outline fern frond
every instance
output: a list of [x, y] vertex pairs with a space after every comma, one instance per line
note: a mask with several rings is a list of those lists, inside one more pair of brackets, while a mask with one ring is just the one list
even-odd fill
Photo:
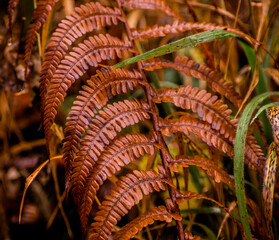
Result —
[[173, 68], [179, 71], [183, 72], [187, 75], [206, 81], [208, 85], [212, 90], [213, 92], [218, 93], [224, 96], [232, 103], [238, 108], [242, 105], [242, 100], [238, 93], [234, 90], [233, 86], [222, 78], [214, 71], [208, 67], [199, 64], [191, 60], [187, 57], [182, 57], [177, 56], [174, 62], [161, 61], [160, 59], [149, 60], [149, 62], [143, 62], [144, 69], [148, 71], [152, 71], [156, 69], [167, 68]]
[[196, 235], [191, 235], [193, 234], [189, 231], [184, 231], [185, 237], [184, 235], [185, 239], [183, 240], [204, 240], [204, 239]]
[[48, 16], [49, 12], [51, 12], [54, 5], [60, 0], [39, 0], [37, 3], [37, 7], [34, 11], [31, 23], [28, 28], [28, 31], [26, 36], [26, 40], [24, 60], [26, 67], [25, 78], [27, 79], [30, 57], [32, 52], [33, 46], [38, 34], [40, 29], [45, 22]]
[[[216, 148], [220, 151], [226, 154], [231, 158], [233, 158], [233, 148], [235, 135], [233, 141], [231, 141], [218, 131], [211, 128], [209, 124], [189, 114], [185, 113], [185, 116], [183, 116], [178, 119], [164, 119], [166, 120], [160, 119], [159, 122], [161, 131], [164, 135], [169, 136], [173, 133], [178, 132], [182, 132], [187, 135], [191, 133], [195, 134], [195, 136], [199, 138], [210, 146], [212, 146]], [[263, 154], [259, 152], [257, 147], [253, 144], [254, 145], [250, 145], [245, 147], [245, 164], [247, 164], [251, 170], [256, 170], [262, 173], [262, 166], [264, 159]]]
[[154, 171], [153, 169], [148, 171], [133, 171], [133, 174], [128, 174], [127, 176], [121, 177], [121, 180], [116, 183], [113, 188], [105, 198], [100, 207], [100, 209], [97, 213], [94, 219], [96, 222], [92, 223], [91, 226], [89, 237], [90, 240], [97, 239], [99, 240], [106, 239], [112, 234], [113, 227], [128, 211], [130, 209], [142, 199], [143, 195], [147, 195], [151, 193], [155, 190], [158, 191], [165, 190], [165, 186], [164, 183], [172, 184], [166, 180], [165, 174], [164, 170], [162, 166], [158, 166], [159, 174]]
[[[212, 96], [204, 90], [200, 90], [197, 88], [193, 88], [189, 85], [187, 86], [182, 86], [177, 89], [173, 89], [167, 88], [163, 90], [159, 89], [157, 95], [153, 100], [155, 103], [162, 102], [171, 102], [175, 104], [175, 105], [184, 109], [190, 109], [194, 112], [205, 121], [211, 124], [211, 128], [216, 130], [220, 133], [234, 145], [236, 131], [238, 120], [230, 120], [230, 116], [231, 112], [227, 105], [223, 104], [221, 100], [217, 100], [217, 96]], [[264, 156], [261, 149], [257, 144], [254, 137], [249, 132], [247, 135], [247, 143], [245, 147], [246, 155], [250, 157], [248, 158], [259, 168], [255, 168], [250, 165], [254, 170], [258, 169], [261, 173], [264, 165]]]
[[202, 199], [210, 201], [217, 205], [228, 213], [228, 214], [234, 222], [239, 228], [242, 234], [242, 236], [245, 236], [243, 226], [234, 218], [230, 212], [224, 205], [217, 201], [209, 197], [189, 191], [185, 191], [184, 193], [179, 192], [181, 191], [176, 190], [175, 192], [176, 198], [176, 202], [179, 204], [183, 204], [187, 199], [187, 201], [193, 199]]
[[252, 44], [254, 45], [258, 45], [262, 46], [262, 44], [250, 36], [239, 30], [226, 26], [221, 26], [210, 23], [206, 23], [202, 22], [203, 23], [195, 22], [184, 22], [174, 21], [173, 24], [169, 24], [162, 26], [155, 25], [151, 27], [147, 27], [146, 29], [138, 30], [140, 31], [134, 30], [132, 32], [132, 37], [136, 40], [142, 41], [142, 40], [151, 38], [152, 37], [163, 37], [171, 33], [179, 33], [187, 31], [198, 30], [208, 31], [213, 30], [224, 30], [229, 32], [234, 33], [242, 37]]
[[76, 99], [67, 118], [66, 126], [64, 133], [63, 157], [66, 174], [66, 190], [68, 193], [68, 190], [70, 179], [72, 164], [71, 164], [78, 150], [81, 137], [84, 133], [91, 120], [95, 115], [97, 111], [96, 109], [102, 107], [115, 95], [123, 93], [127, 93], [128, 89], [132, 90], [139, 85], [144, 84], [142, 76], [137, 70], [131, 71], [123, 69], [115, 69], [111, 67], [97, 71], [97, 76], [93, 76], [87, 83], [88, 85], [83, 86]]
[[229, 176], [227, 172], [220, 168], [219, 167], [215, 162], [211, 160], [206, 158], [202, 158], [198, 156], [193, 157], [187, 156], [176, 156], [175, 160], [172, 159], [169, 163], [168, 167], [172, 170], [172, 171], [177, 172], [178, 170], [177, 166], [186, 167], [190, 165], [194, 165], [204, 170], [206, 174], [214, 179], [214, 181], [218, 183], [222, 181], [223, 182], [227, 184], [232, 188], [234, 188], [234, 183], [233, 179]]
[[44, 60], [42, 66], [40, 84], [40, 89], [42, 101], [43, 106], [46, 92], [49, 82], [56, 70], [61, 61], [64, 57], [69, 48], [76, 39], [87, 33], [105, 26], [115, 25], [118, 23], [118, 19], [122, 21], [121, 14], [120, 10], [116, 8], [112, 9], [112, 8], [102, 6], [99, 2], [91, 2], [86, 4], [79, 7], [75, 8], [75, 12], [70, 16], [67, 17], [58, 24], [58, 27], [52, 35], [46, 48], [44, 56]]
[[73, 189], [72, 191], [77, 203], [79, 203], [80, 198], [80, 194], [86, 184], [86, 179], [102, 152], [105, 146], [109, 144], [111, 140], [115, 138], [118, 132], [119, 132], [124, 128], [130, 125], [134, 125], [140, 121], [151, 118], [147, 112], [149, 107], [145, 102], [140, 103], [139, 101], [135, 100], [124, 100], [124, 102], [119, 102], [112, 105], [108, 105], [100, 111], [98, 116], [96, 116], [89, 125], [89, 128], [86, 132], [82, 139], [81, 146], [74, 163], [73, 164], [73, 170], [72, 179]]
[[49, 131], [52, 124], [57, 113], [58, 108], [63, 101], [67, 91], [69, 88], [75, 81], [77, 79], [85, 73], [89, 66], [98, 66], [98, 63], [104, 60], [114, 59], [117, 55], [120, 59], [122, 55], [121, 51], [125, 51], [132, 50], [132, 46], [130, 42], [126, 41], [124, 42], [115, 37], [108, 34], [104, 35], [101, 34], [97, 36], [91, 37], [78, 45], [78, 47], [74, 47], [72, 52], [63, 59], [57, 69], [50, 82], [50, 85], [46, 94], [46, 99], [44, 109], [43, 119], [45, 130], [45, 134], [48, 145]]
[[14, 9], [17, 7], [18, 3], [19, 0], [9, 0], [8, 7], [9, 23], [9, 29], [11, 39], [12, 37], [12, 20], [14, 13]]
[[138, 232], [142, 230], [142, 228], [147, 226], [153, 224], [155, 220], [160, 221], [164, 221], [168, 223], [170, 223], [173, 219], [178, 220], [182, 220], [181, 216], [179, 216], [173, 213], [171, 213], [167, 210], [165, 206], [160, 206], [154, 208], [146, 214], [143, 215], [138, 217], [127, 224], [123, 227], [114, 235], [114, 239], [117, 240], [128, 240], [134, 237], [137, 233]]
[[234, 138], [236, 130], [233, 124], [230, 119], [230, 115], [232, 112], [225, 103], [224, 105], [220, 99], [219, 101], [217, 96], [213, 96], [209, 93], [204, 90], [199, 90], [199, 88], [188, 85], [189, 86], [181, 86], [178, 88], [169, 88], [159, 89], [156, 95], [153, 99], [154, 103], [168, 102], [172, 102], [176, 106], [184, 109], [191, 110], [203, 119], [202, 120], [207, 122], [211, 125], [212, 129], [216, 129], [227, 138], [231, 140]]
[[126, 165], [135, 160], [146, 153], [150, 155], [153, 155], [155, 151], [156, 141], [154, 133], [151, 134], [152, 138], [151, 139], [141, 134], [128, 134], [119, 138], [114, 141], [107, 147], [98, 160], [94, 166], [92, 170], [88, 175], [81, 197], [79, 212], [82, 228], [85, 233], [86, 223], [87, 225], [88, 216], [91, 210], [93, 201], [99, 188], [107, 178], [113, 175], [120, 170], [122, 166]]
[[184, 191], [186, 192], [182, 193], [177, 190], [176, 189], [175, 193], [178, 205], [179, 204], [183, 204], [183, 202], [187, 200], [187, 201], [193, 199], [198, 199], [196, 200], [203, 199], [208, 200], [214, 203], [226, 211], [228, 211], [226, 207], [224, 205], [217, 201], [209, 197], [205, 196], [204, 195], [189, 191]]
[[189, 114], [185, 113], [186, 114], [178, 119], [159, 119], [159, 123], [160, 129], [163, 135], [167, 136], [171, 136], [171, 133], [182, 132], [186, 135], [193, 133], [199, 138], [205, 142], [210, 146], [212, 146], [216, 148], [222, 152], [227, 154], [231, 159], [233, 156], [233, 147], [231, 142], [227, 139], [218, 131], [211, 128], [210, 124], [207, 123]]
[[164, 13], [169, 16], [176, 18], [182, 21], [185, 19], [179, 14], [179, 13], [175, 11], [169, 6], [165, 0], [121, 0], [121, 2], [122, 6], [131, 9], [143, 9], [158, 10]]

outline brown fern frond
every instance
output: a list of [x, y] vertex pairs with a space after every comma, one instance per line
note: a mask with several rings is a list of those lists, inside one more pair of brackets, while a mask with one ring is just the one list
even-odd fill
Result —
[[186, 135], [193, 133], [198, 137], [209, 145], [214, 147], [225, 153], [232, 158], [233, 156], [233, 147], [231, 142], [227, 139], [218, 131], [211, 128], [210, 124], [207, 123], [189, 114], [185, 113], [186, 114], [178, 119], [159, 119], [159, 124], [162, 134], [167, 136], [171, 136], [171, 133], [182, 132]]
[[13, 26], [12, 20], [14, 13], [14, 9], [17, 7], [18, 3], [19, 0], [9, 0], [8, 7], [9, 23], [9, 29], [10, 35], [10, 39], [12, 39], [12, 24]]
[[176, 156], [175, 160], [172, 159], [169, 163], [168, 167], [172, 170], [172, 171], [177, 172], [178, 170], [177, 166], [186, 167], [190, 165], [194, 165], [204, 170], [206, 174], [214, 179], [214, 181], [218, 183], [222, 181], [223, 182], [227, 184], [231, 187], [234, 188], [234, 183], [233, 179], [229, 176], [227, 172], [220, 168], [218, 166], [215, 162], [211, 160], [206, 158], [202, 158], [198, 156], [193, 157], [187, 156]]
[[131, 71], [123, 69], [115, 69], [112, 67], [98, 71], [97, 69], [97, 76], [93, 76], [87, 83], [88, 85], [83, 86], [67, 118], [66, 126], [64, 133], [63, 157], [66, 174], [66, 180], [65, 184], [67, 193], [68, 191], [72, 166], [72, 162], [78, 150], [81, 137], [85, 131], [97, 111], [96, 109], [102, 107], [115, 95], [123, 93], [127, 93], [128, 89], [132, 90], [136, 87], [142, 84], [146, 84], [143, 80], [142, 76], [137, 70]]
[[169, 16], [179, 19], [181, 21], [185, 20], [181, 15], [170, 7], [165, 0], [121, 0], [121, 2], [122, 6], [131, 9], [135, 9], [135, 8], [139, 9], [143, 9], [158, 10], [164, 13]]
[[194, 199], [199, 200], [201, 199], [208, 200], [214, 203], [223, 209], [228, 212], [227, 208], [224, 205], [217, 201], [209, 197], [205, 196], [204, 195], [189, 191], [184, 191], [186, 192], [182, 193], [177, 190], [176, 189], [175, 193], [178, 205], [179, 204], [183, 204], [185, 200], [186, 201]]
[[110, 141], [116, 137], [117, 133], [127, 126], [132, 125], [150, 118], [148, 112], [149, 106], [144, 102], [140, 103], [139, 101], [135, 100], [124, 100], [124, 102], [119, 102], [112, 105], [107, 105], [103, 110], [99, 112], [99, 115], [95, 117], [89, 125], [89, 128], [86, 132], [82, 139], [80, 149], [78, 154], [73, 165], [72, 183], [73, 189], [72, 191], [77, 203], [79, 203], [80, 198], [80, 194], [83, 190], [86, 184], [86, 179], [105, 147]]
[[25, 79], [27, 79], [30, 57], [32, 52], [33, 46], [38, 34], [40, 29], [45, 22], [48, 16], [49, 12], [51, 12], [52, 8], [54, 7], [55, 3], [59, 1], [60, 0], [39, 0], [37, 3], [37, 7], [34, 11], [31, 23], [28, 28], [28, 31], [26, 37], [25, 53], [24, 57], [24, 61], [26, 65]]
[[[157, 96], [154, 98], [154, 102], [173, 102], [175, 105], [184, 109], [190, 109], [194, 112], [205, 121], [211, 124], [211, 128], [216, 130], [220, 133], [234, 145], [236, 131], [238, 120], [230, 120], [230, 116], [231, 112], [227, 105], [223, 104], [221, 100], [217, 100], [217, 96], [212, 96], [204, 90], [200, 90], [197, 88], [193, 88], [189, 85], [187, 86], [182, 86], [177, 89], [173, 89], [167, 88], [162, 90], [158, 90]], [[247, 143], [245, 147], [246, 154], [249, 158], [255, 165], [259, 167], [258, 170], [262, 171], [262, 168], [264, 164], [264, 156], [260, 147], [256, 143], [255, 138], [248, 132], [247, 139]]]
[[99, 2], [91, 2], [86, 4], [79, 7], [75, 8], [75, 12], [70, 16], [67, 17], [58, 24], [58, 27], [52, 35], [46, 48], [44, 56], [44, 60], [42, 66], [40, 84], [40, 89], [42, 101], [42, 105], [44, 105], [44, 99], [49, 82], [56, 70], [61, 61], [65, 55], [69, 48], [76, 39], [84, 34], [108, 25], [117, 24], [120, 19], [122, 22], [121, 14], [120, 10], [116, 8], [112, 9], [112, 8], [102, 6]]
[[[178, 119], [170, 119], [172, 120], [166, 119], [160, 119], [159, 123], [161, 132], [165, 135], [169, 136], [173, 133], [178, 132], [182, 132], [187, 135], [191, 133], [195, 134], [195, 136], [199, 138], [210, 146], [212, 146], [218, 149], [222, 152], [226, 154], [231, 158], [233, 158], [233, 146], [235, 140], [231, 141], [218, 131], [214, 129], [207, 123], [189, 114], [185, 113], [185, 116], [183, 116]], [[249, 167], [250, 169], [255, 170], [262, 172], [262, 165], [264, 161], [263, 154], [259, 152], [257, 148], [253, 145], [247, 146], [246, 144], [245, 151], [245, 162]]]
[[233, 86], [222, 78], [214, 71], [210, 68], [205, 66], [206, 65], [201, 65], [191, 60], [187, 57], [182, 57], [177, 56], [174, 62], [161, 61], [160, 59], [149, 60], [149, 62], [143, 62], [144, 69], [148, 71], [152, 71], [156, 69], [169, 68], [173, 68], [179, 71], [183, 72], [187, 75], [206, 81], [208, 85], [212, 90], [213, 92], [218, 93], [224, 96], [232, 103], [238, 108], [242, 105], [242, 100], [238, 93], [234, 90]]
[[127, 176], [121, 177], [121, 180], [116, 183], [113, 188], [105, 198], [100, 207], [100, 209], [97, 213], [94, 219], [96, 222], [92, 223], [91, 226], [89, 237], [90, 240], [97, 239], [99, 240], [106, 239], [112, 234], [113, 227], [128, 211], [130, 209], [142, 199], [143, 195], [147, 195], [151, 193], [155, 190], [158, 191], [165, 190], [165, 183], [172, 185], [169, 181], [167, 181], [165, 176], [165, 172], [162, 166], [158, 166], [159, 172], [157, 174], [154, 170], [142, 171], [133, 170], [133, 174], [128, 174]]
[[142, 230], [142, 228], [147, 226], [153, 224], [155, 220], [160, 221], [164, 221], [168, 223], [170, 223], [173, 219], [178, 220], [182, 220], [181, 216], [177, 215], [178, 214], [171, 213], [167, 210], [165, 206], [154, 207], [151, 211], [143, 215], [138, 217], [127, 224], [123, 227], [114, 235], [114, 239], [117, 240], [128, 240], [134, 237], [137, 233], [138, 232]]
[[202, 199], [210, 201], [214, 203], [227, 212], [231, 218], [234, 222], [235, 223], [236, 223], [240, 230], [242, 234], [242, 236], [245, 236], [244, 231], [242, 224], [241, 224], [234, 218], [230, 212], [224, 205], [217, 201], [209, 197], [189, 191], [185, 191], [184, 193], [179, 192], [181, 191], [175, 190], [176, 200], [178, 204], [183, 204], [187, 199], [187, 201], [193, 199]]
[[254, 45], [259, 45], [263, 47], [262, 44], [250, 36], [246, 34], [238, 29], [236, 29], [226, 26], [221, 26], [210, 23], [206, 23], [202, 22], [203, 23], [195, 22], [183, 22], [175, 21], [171, 24], [169, 24], [162, 26], [155, 25], [151, 27], [147, 27], [146, 29], [138, 30], [140, 31], [134, 30], [132, 32], [132, 37], [136, 40], [142, 41], [142, 40], [151, 38], [152, 37], [162, 37], [167, 35], [171, 33], [179, 33], [187, 31], [198, 30], [208, 31], [213, 30], [224, 30], [228, 32], [234, 33], [242, 37], [250, 43]]
[[72, 52], [63, 59], [59, 65], [57, 70], [50, 81], [50, 85], [46, 94], [46, 99], [44, 109], [43, 119], [46, 139], [48, 144], [49, 135], [49, 131], [52, 124], [57, 113], [58, 108], [63, 101], [67, 91], [69, 88], [75, 81], [77, 79], [85, 73], [89, 66], [98, 66], [98, 63], [104, 60], [114, 59], [117, 55], [120, 59], [122, 55], [121, 51], [132, 51], [132, 46], [130, 42], [126, 41], [124, 42], [115, 37], [108, 34], [104, 35], [101, 34], [97, 36], [91, 37], [78, 45], [78, 47], [74, 47]]
[[120, 170], [122, 166], [126, 165], [133, 161], [142, 156], [146, 153], [150, 155], [153, 155], [155, 151], [155, 147], [157, 144], [154, 133], [151, 134], [152, 138], [151, 139], [141, 134], [128, 134], [119, 138], [114, 141], [107, 147], [98, 160], [94, 166], [93, 170], [88, 174], [85, 185], [81, 194], [81, 199], [79, 207], [79, 213], [81, 221], [82, 228], [84, 232], [87, 224], [88, 216], [91, 210], [93, 201], [99, 188], [107, 178], [113, 175]]
[[204, 90], [199, 90], [199, 88], [188, 85], [189, 86], [181, 86], [178, 88], [169, 88], [159, 89], [156, 95], [153, 99], [154, 103], [169, 102], [175, 103], [174, 105], [184, 109], [191, 110], [204, 120], [210, 124], [212, 129], [216, 129], [227, 138], [231, 141], [234, 137], [236, 130], [230, 119], [231, 110], [220, 99], [219, 101], [217, 96], [213, 96], [209, 93]]
[[192, 233], [188, 231], [183, 232], [185, 233], [185, 240], [204, 240], [204, 239], [196, 235], [192, 235]]

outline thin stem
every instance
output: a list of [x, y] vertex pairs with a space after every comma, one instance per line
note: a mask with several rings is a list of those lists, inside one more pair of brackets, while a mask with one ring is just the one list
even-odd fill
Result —
[[[225, 69], [224, 79], [227, 80], [228, 69], [229, 65], [230, 58], [232, 49], [232, 48], [233, 47], [229, 47], [229, 50], [227, 59]], [[237, 21], [239, 14], [240, 7], [241, 3], [241, 0], [239, 0], [238, 3], [237, 10], [233, 26], [234, 29], [236, 26]], [[231, 46], [232, 43], [232, 39], [227, 40], [229, 41], [229, 46]]]
[[[144, 88], [146, 95], [148, 104], [149, 104], [152, 117], [153, 127], [154, 125], [154, 130], [157, 136], [159, 145], [164, 146], [164, 149], [160, 149], [160, 155], [162, 160], [163, 166], [166, 172], [166, 176], [169, 181], [173, 182], [171, 173], [168, 167], [168, 161], [167, 161], [169, 153], [166, 145], [161, 134], [160, 129], [159, 131], [158, 117], [156, 113], [155, 105], [152, 100], [151, 91], [151, 86], [147, 85], [148, 86], [144, 86]], [[172, 203], [173, 203], [174, 209], [173, 209], [176, 214], [180, 215], [180, 211], [177, 203], [176, 202], [175, 189], [171, 187], [168, 184], [168, 189]], [[127, 22], [125, 14], [122, 9], [120, 0], [117, 0], [117, 2], [118, 6], [121, 11], [122, 15], [125, 20], [124, 22], [128, 37], [131, 42], [133, 41], [131, 36], [131, 32]], [[176, 220], [177, 229], [179, 234], [178, 235], [180, 240], [184, 240], [184, 234], [182, 222], [180, 219], [180, 221]], [[148, 83], [148, 82], [142, 68], [142, 64], [139, 62], [137, 62], [138, 67], [143, 77], [144, 81]]]

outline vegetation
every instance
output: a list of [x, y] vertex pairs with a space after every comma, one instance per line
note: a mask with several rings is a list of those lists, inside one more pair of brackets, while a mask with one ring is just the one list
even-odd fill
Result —
[[[10, 0], [6, 8], [8, 13], [3, 22], [5, 31], [1, 42], [3, 62], [1, 84], [1, 128], [2, 154], [1, 169], [2, 177], [0, 211], [4, 212], [1, 224], [3, 239], [18, 238], [25, 234], [31, 237], [90, 239], [154, 239], [278, 239], [278, 179], [276, 173], [279, 142], [278, 138], [279, 114], [277, 85], [279, 73], [278, 68], [279, 63], [278, 34], [279, 20], [277, 16], [278, 5], [277, 1], [238, 1], [231, 3], [224, 1], [214, 1], [207, 3], [200, 1], [131, 0], [103, 1], [44, 0], [34, 1], [34, 11], [27, 7], [29, 0]], [[10, 214], [8, 181], [19, 183], [13, 196], [14, 204], [20, 208], [19, 212]], [[23, 194], [17, 194], [21, 181], [26, 178]], [[8, 231], [21, 228], [23, 233], [17, 236]], [[43, 226], [31, 232], [27, 232], [28, 226]], [[12, 218], [18, 215], [20, 225]], [[22, 17], [32, 20], [22, 23]], [[40, 123], [42, 130], [36, 133]], [[23, 126], [20, 119], [26, 119]], [[48, 230], [44, 233], [45, 224]]]

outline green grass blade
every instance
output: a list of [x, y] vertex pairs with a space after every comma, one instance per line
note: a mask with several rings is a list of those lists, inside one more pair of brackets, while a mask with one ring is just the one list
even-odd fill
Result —
[[272, 107], [279, 106], [279, 102], [271, 102], [273, 103], [269, 103], [261, 107], [257, 112], [252, 120], [250, 124], [251, 125], [260, 114], [266, 109], [270, 107]]
[[[250, 45], [245, 42], [239, 39], [239, 41], [244, 51], [251, 69], [252, 74], [254, 73], [256, 62], [256, 55], [253, 48]], [[257, 94], [258, 95], [264, 93], [268, 91], [267, 83], [265, 79], [261, 65], [259, 59], [257, 59], [257, 64], [259, 75], [259, 80], [257, 85], [255, 89]], [[259, 117], [261, 121], [263, 124], [263, 131], [269, 145], [273, 140], [271, 126], [267, 117], [266, 114], [262, 113]], [[267, 99], [263, 101], [263, 104], [267, 104], [269, 103], [268, 99]]]
[[159, 47], [134, 57], [125, 60], [113, 66], [116, 68], [119, 68], [141, 61], [160, 56], [174, 52], [187, 47], [194, 47], [199, 44], [202, 43], [209, 42], [221, 39], [232, 37], [238, 37], [238, 35], [222, 30], [215, 30], [211, 31], [208, 31], [196, 34], [189, 36], [168, 44]]
[[239, 122], [237, 129], [235, 141], [234, 154], [234, 170], [235, 184], [237, 200], [240, 214], [241, 220], [247, 239], [250, 240], [252, 239], [251, 232], [248, 220], [248, 215], [246, 207], [245, 195], [244, 180], [244, 153], [246, 137], [247, 131], [251, 118], [256, 106], [272, 95], [279, 95], [279, 92], [267, 92], [257, 96], [251, 100], [244, 110]]

